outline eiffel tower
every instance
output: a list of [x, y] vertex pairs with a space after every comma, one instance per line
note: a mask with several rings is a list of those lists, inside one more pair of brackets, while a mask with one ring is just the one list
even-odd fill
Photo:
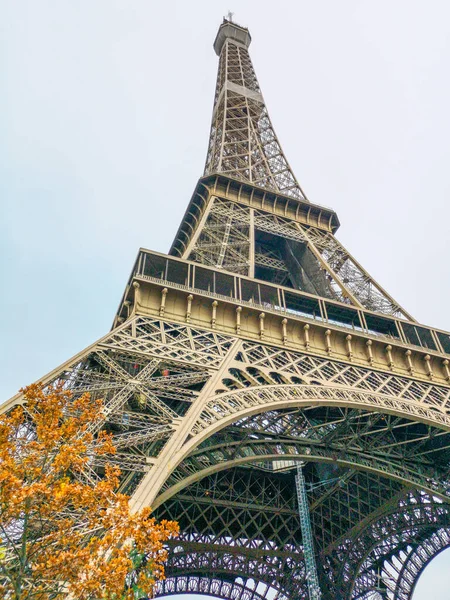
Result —
[[[334, 236], [340, 224], [335, 211], [309, 202], [293, 173], [272, 126], [248, 51], [251, 33], [229, 18], [220, 25], [214, 44], [219, 64], [205, 172], [198, 182], [168, 255], [140, 248], [110, 332], [40, 380], [46, 385], [59, 381], [76, 396], [87, 391], [106, 402], [104, 428], [113, 433], [117, 454], [103, 459], [121, 466], [121, 491], [130, 494], [134, 509], [152, 505], [156, 517], [178, 520], [182, 534], [172, 543], [166, 581], [159, 584], [157, 594], [201, 593], [234, 600], [334, 599], [411, 599], [416, 581], [430, 560], [450, 543], [449, 490], [450, 426], [450, 334], [420, 324], [376, 282]], [[99, 459], [83, 474], [89, 481], [101, 477], [105, 465]], [[20, 393], [3, 406], [3, 412], [23, 400]]]

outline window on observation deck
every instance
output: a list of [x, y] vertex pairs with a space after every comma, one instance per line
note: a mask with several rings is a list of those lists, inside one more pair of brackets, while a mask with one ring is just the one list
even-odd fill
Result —
[[214, 272], [214, 292], [223, 296], [234, 297], [234, 277], [230, 275], [224, 273], [220, 273]]
[[168, 259], [168, 266], [166, 279], [171, 282], [183, 285], [188, 285], [188, 264], [175, 261]]
[[395, 321], [380, 316], [367, 313], [364, 313], [365, 318], [369, 334], [380, 335], [391, 337], [396, 339], [400, 339], [400, 338]]
[[414, 345], [421, 346], [429, 349], [436, 350], [436, 346], [433, 339], [430, 331], [422, 327], [412, 324], [402, 322], [401, 326], [408, 342]]
[[313, 298], [298, 295], [285, 291], [284, 294], [285, 297], [286, 311], [290, 313], [318, 320], [322, 320], [320, 309], [319, 301]]
[[444, 333], [437, 331], [436, 333], [440, 343], [445, 353], [450, 354], [450, 336], [448, 333]]
[[260, 302], [263, 306], [267, 306], [268, 308], [281, 309], [280, 305], [277, 288], [259, 284]]
[[145, 254], [144, 257], [143, 275], [146, 276], [161, 279], [166, 279], [166, 273], [167, 259], [156, 255]]
[[254, 303], [256, 304], [260, 304], [260, 301], [258, 285], [256, 282], [243, 279], [242, 278], [241, 283], [242, 300], [248, 302]]
[[213, 272], [203, 268], [195, 266], [195, 276], [194, 287], [198, 289], [210, 292], [210, 293], [214, 292], [214, 281]]
[[205, 269], [196, 265], [195, 268], [194, 287], [198, 289], [224, 296], [233, 297], [234, 295], [234, 280], [233, 276], [223, 273], [219, 273]]
[[338, 305], [332, 304], [328, 302], [325, 302], [327, 315], [329, 323], [357, 330], [362, 330], [358, 312], [357, 310]]

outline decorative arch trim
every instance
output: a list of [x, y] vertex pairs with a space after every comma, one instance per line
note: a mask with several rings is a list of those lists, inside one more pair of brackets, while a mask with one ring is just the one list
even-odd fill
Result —
[[[210, 577], [199, 575], [179, 575], [175, 576], [170, 576], [156, 586], [155, 597], [161, 597], [182, 594], [204, 595], [222, 598], [225, 600], [265, 600], [265, 596], [256, 591], [257, 583], [254, 589], [250, 588], [235, 581], [231, 582], [215, 577]], [[273, 600], [288, 600], [285, 595], [278, 592]]]

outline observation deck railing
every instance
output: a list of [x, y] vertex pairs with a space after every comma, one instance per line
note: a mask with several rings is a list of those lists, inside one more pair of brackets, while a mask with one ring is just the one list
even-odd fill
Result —
[[[140, 249], [126, 290], [135, 277], [185, 290], [189, 293], [206, 294], [212, 298], [237, 302], [246, 306], [278, 312], [285, 316], [291, 315], [353, 331], [381, 337], [435, 352], [450, 355], [450, 334], [446, 332], [384, 314], [370, 311], [334, 300], [320, 297], [301, 291], [248, 277], [148, 250]], [[124, 295], [119, 311], [123, 308]]]

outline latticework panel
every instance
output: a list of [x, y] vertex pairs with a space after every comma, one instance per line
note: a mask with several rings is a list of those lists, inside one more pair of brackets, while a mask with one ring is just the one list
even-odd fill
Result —
[[250, 182], [260, 187], [280, 192], [294, 198], [307, 200], [298, 183], [284, 155], [270, 120], [247, 49], [229, 38], [223, 46], [220, 57], [212, 124], [204, 175], [220, 172], [239, 180]]
[[[220, 58], [205, 173], [190, 204], [172, 252], [198, 264], [191, 264], [178, 257], [175, 268], [164, 256], [147, 260], [147, 251], [141, 251], [115, 322], [118, 327], [44, 378], [43, 385], [61, 384], [76, 397], [86, 392], [105, 403], [104, 417], [90, 426], [94, 437], [101, 430], [110, 431], [117, 453], [92, 459], [81, 476], [92, 483], [102, 478], [107, 463], [121, 467], [120, 490], [130, 494], [132, 510], [151, 505], [157, 517], [179, 520], [181, 536], [171, 544], [166, 580], [159, 583], [155, 594], [201, 593], [232, 600], [307, 600], [307, 580], [294, 477], [299, 460], [303, 465], [323, 600], [410, 600], [417, 578], [431, 558], [450, 544], [450, 396], [447, 334], [428, 330], [408, 336], [407, 324], [380, 315], [413, 320], [333, 236], [340, 223], [333, 211], [309, 203], [289, 165], [276, 136], [248, 53], [249, 31], [225, 19], [214, 46]], [[7, 410], [23, 400], [19, 394], [2, 409]], [[254, 279], [272, 282], [280, 287], [257, 283]], [[374, 361], [372, 347], [384, 358]]]
[[225, 270], [241, 274], [248, 275], [250, 267], [250, 227], [248, 209], [231, 202], [220, 201], [217, 197], [212, 202], [207, 218], [188, 259], [207, 265], [225, 269]]
[[[186, 489], [155, 512], [161, 518], [177, 518], [182, 524], [183, 535], [173, 548], [168, 567], [168, 576], [211, 573], [225, 581], [252, 580], [278, 590], [277, 594], [294, 594], [301, 598], [307, 598], [299, 521], [296, 509], [293, 472], [276, 473], [254, 467], [233, 469], [207, 477]], [[378, 499], [369, 509], [365, 521], [357, 521], [358, 528], [340, 541], [327, 547], [321, 546], [324, 530], [328, 529], [342, 507], [338, 502], [326, 521], [313, 529], [322, 588], [326, 599], [351, 599], [377, 597], [399, 600], [411, 600], [411, 590], [422, 568], [435, 554], [448, 545], [447, 507], [418, 492], [399, 491], [390, 498], [393, 491], [387, 481], [372, 479], [369, 483]], [[337, 498], [338, 478], [345, 481], [347, 474], [334, 474], [339, 476], [327, 487], [315, 487], [322, 495]], [[363, 502], [368, 488], [361, 484], [358, 498]], [[309, 487], [312, 478], [317, 477], [310, 465], [308, 469]], [[317, 502], [311, 502], [312, 518], [316, 516]]]
[[196, 594], [207, 595], [228, 600], [265, 600], [266, 598], [272, 600], [287, 600], [286, 596], [280, 593], [274, 594], [274, 590], [269, 586], [251, 579], [244, 582], [241, 577], [226, 578], [222, 573], [221, 576], [180, 575], [168, 577], [157, 585], [156, 590], [156, 596], [163, 596], [183, 594]]
[[409, 319], [410, 315], [369, 275], [331, 233], [311, 227], [305, 227], [294, 221], [259, 210], [253, 210], [238, 203], [213, 196], [210, 200], [207, 217], [198, 232], [188, 258], [196, 262], [244, 275], [258, 273], [258, 277], [324, 297], [355, 305], [376, 312]]
[[[309, 277], [311, 288], [307, 291], [344, 302], [357, 304], [371, 311], [393, 315], [403, 318], [410, 318], [409, 314], [393, 300], [391, 296], [374, 280], [340, 243], [332, 233], [316, 228], [303, 226], [288, 219], [272, 215], [256, 210], [254, 218], [255, 228], [298, 244], [305, 245], [312, 253], [309, 263], [310, 272]], [[299, 246], [292, 248], [294, 253], [299, 254]], [[317, 268], [312, 267], [317, 261]]]
[[204, 479], [193, 485], [155, 511], [158, 518], [176, 518], [180, 523], [182, 534], [173, 547], [167, 568], [169, 576], [175, 573], [214, 573], [226, 580], [240, 578], [246, 581], [250, 579], [276, 591], [276, 597], [282, 597], [287, 591], [296, 592], [300, 598], [306, 597], [305, 579], [298, 515], [295, 505], [295, 496], [290, 476], [272, 474], [261, 478], [260, 473], [247, 469], [233, 469]]
[[399, 600], [410, 600], [418, 579], [424, 569], [433, 558], [440, 552], [450, 546], [450, 529], [448, 521], [445, 528], [438, 529], [430, 536], [419, 543], [415, 543], [408, 552], [402, 552], [395, 561], [390, 560], [397, 574], [397, 578], [394, 597]]
[[436, 554], [449, 545], [449, 513], [447, 504], [441, 504], [431, 497], [419, 491], [408, 491], [389, 510], [379, 514], [359, 530], [358, 534], [344, 541], [335, 552], [330, 553], [330, 559], [335, 565], [333, 588], [341, 592], [344, 598], [368, 598], [377, 593], [383, 598], [391, 600], [410, 600], [417, 579], [424, 567]]
[[303, 228], [310, 242], [320, 254], [325, 262], [330, 268], [335, 280], [334, 286], [335, 292], [339, 293], [337, 281], [345, 286], [353, 297], [357, 299], [365, 309], [409, 319], [410, 315], [396, 303], [390, 295], [377, 284], [331, 233], [322, 231], [316, 228]]
[[[98, 456], [92, 460], [84, 475], [86, 480], [95, 480], [101, 477], [106, 463], [120, 467], [122, 474], [122, 490], [132, 493], [144, 474], [148, 472], [176, 428], [176, 424], [186, 413], [223, 359], [231, 344], [228, 337], [154, 319], [136, 318], [114, 330], [98, 342], [69, 361], [43, 379], [44, 385], [61, 384], [76, 397], [88, 392], [92, 399], [102, 399], [104, 404], [103, 420], [93, 423], [91, 429], [94, 434], [101, 429], [105, 429], [112, 434], [112, 440], [117, 449], [116, 454]], [[19, 395], [15, 402], [22, 401]]]
[[[450, 407], [450, 389], [446, 386], [441, 386], [369, 368], [359, 367], [349, 363], [310, 355], [306, 353], [292, 352], [284, 349], [244, 341], [237, 358], [243, 365], [242, 369], [248, 374], [246, 382], [239, 387], [250, 387], [253, 373], [253, 386], [262, 383], [301, 383], [330, 385], [334, 384], [389, 395], [399, 400], [403, 399], [421, 403], [445, 414]], [[274, 373], [275, 379], [270, 377], [270, 373]]]
[[410, 490], [422, 488], [446, 500], [450, 485], [448, 473], [448, 388], [345, 362], [243, 340], [215, 331], [153, 317], [135, 316], [43, 379], [46, 384], [59, 381], [76, 396], [87, 391], [94, 397], [105, 399], [105, 419], [93, 425], [93, 431], [103, 428], [112, 432], [117, 454], [92, 463], [84, 476], [91, 480], [101, 477], [107, 461], [122, 468], [121, 489], [146, 501], [147, 488], [154, 485], [155, 473], [162, 473], [156, 512], [158, 516], [179, 519], [183, 535], [173, 546], [168, 568], [172, 592], [184, 585], [200, 590], [209, 582], [223, 582], [222, 592], [257, 598], [305, 597], [306, 590], [301, 533], [299, 528], [294, 485], [295, 459], [304, 460], [321, 584], [332, 599], [338, 584], [345, 591], [344, 598], [364, 598], [382, 580], [393, 586], [390, 597], [405, 600], [421, 567], [445, 543], [447, 505], [436, 500], [425, 502], [425, 495]]

